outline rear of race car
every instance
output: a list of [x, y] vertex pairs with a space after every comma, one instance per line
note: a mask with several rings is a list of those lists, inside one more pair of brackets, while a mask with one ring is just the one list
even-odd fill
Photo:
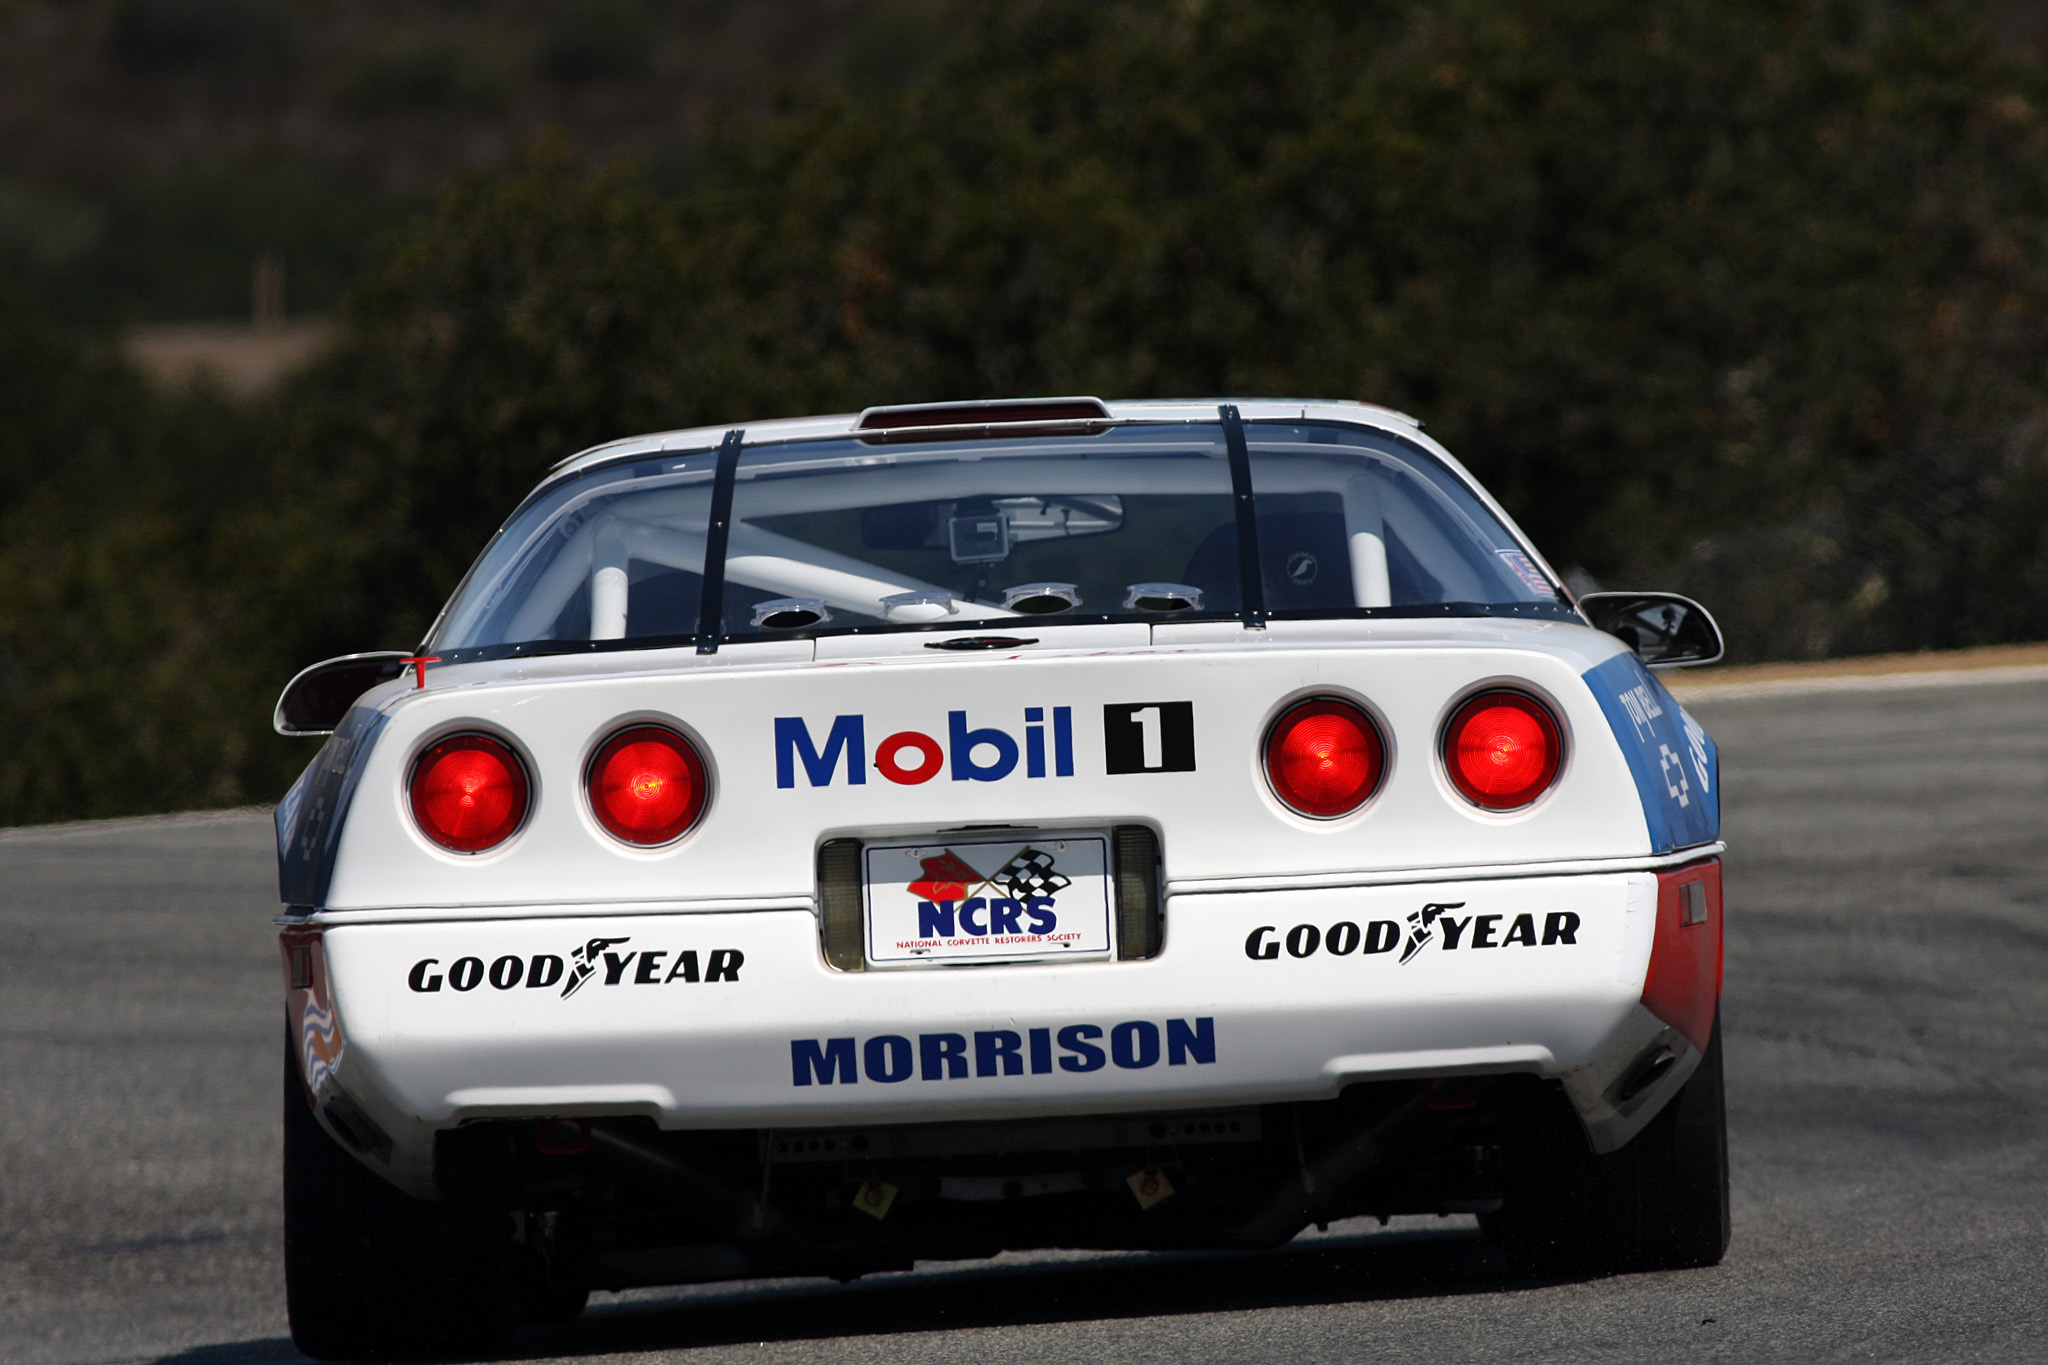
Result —
[[726, 436], [684, 432], [569, 465], [507, 523], [409, 670], [360, 696], [278, 814], [292, 1026], [286, 1106], [298, 1174], [294, 1330], [315, 1354], [396, 1353], [486, 1324], [573, 1311], [589, 1289], [788, 1273], [844, 1275], [1024, 1247], [1272, 1247], [1311, 1223], [1364, 1214], [1475, 1212], [1526, 1269], [1711, 1263], [1727, 1241], [1717, 1019], [1722, 925], [1713, 745], [1628, 649], [1584, 623], [1495, 506], [1410, 425], [1356, 405], [1086, 406], [921, 410]]

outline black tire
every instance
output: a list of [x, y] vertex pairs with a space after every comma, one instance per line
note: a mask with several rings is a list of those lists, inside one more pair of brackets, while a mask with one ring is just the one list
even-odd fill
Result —
[[515, 1249], [512, 1270], [514, 1292], [521, 1320], [526, 1323], [551, 1325], [567, 1323], [581, 1315], [587, 1305], [589, 1291], [586, 1287], [563, 1280], [549, 1257], [539, 1251], [542, 1240], [529, 1235], [525, 1247]]
[[1590, 1190], [1594, 1158], [1576, 1114], [1560, 1089], [1547, 1086], [1524, 1095], [1525, 1102], [1506, 1115], [1515, 1131], [1503, 1148], [1504, 1200], [1486, 1232], [1498, 1235], [1512, 1274], [1542, 1278], [1577, 1276], [1598, 1270], [1600, 1246], [1593, 1223]]
[[1510, 1267], [1517, 1275], [1570, 1276], [1614, 1270], [1662, 1270], [1714, 1265], [1722, 1259], [1730, 1239], [1727, 1150], [1720, 1021], [1717, 1013], [1709, 1045], [1693, 1075], [1657, 1116], [1625, 1147], [1604, 1156], [1594, 1155], [1576, 1118], [1560, 1092], [1550, 1090], [1518, 1117], [1521, 1136], [1507, 1151], [1506, 1198], [1497, 1221]]
[[589, 1294], [587, 1289], [571, 1286], [548, 1285], [522, 1291], [518, 1297], [523, 1321], [534, 1324], [551, 1325], [568, 1323], [579, 1317], [587, 1305]]
[[295, 1347], [320, 1360], [400, 1360], [495, 1353], [506, 1343], [516, 1315], [507, 1265], [510, 1238], [501, 1218], [411, 1198], [375, 1175], [328, 1136], [311, 1111], [288, 1043], [284, 1079], [284, 1166], [285, 1260], [288, 1315]]
[[1718, 1009], [1709, 1045], [1693, 1076], [1651, 1124], [1624, 1152], [1634, 1151], [1634, 1244], [1629, 1266], [1639, 1269], [1679, 1269], [1719, 1264], [1732, 1237], [1721, 1032]]

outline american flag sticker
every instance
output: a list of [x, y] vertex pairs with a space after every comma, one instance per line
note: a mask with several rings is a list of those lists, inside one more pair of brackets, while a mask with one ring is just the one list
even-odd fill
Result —
[[1518, 551], [1502, 550], [1497, 552], [1506, 567], [1531, 591], [1544, 596], [1550, 596], [1556, 590], [1528, 556]]

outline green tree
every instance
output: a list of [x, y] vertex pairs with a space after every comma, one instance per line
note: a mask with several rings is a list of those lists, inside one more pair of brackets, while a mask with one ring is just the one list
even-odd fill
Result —
[[232, 804], [274, 797], [297, 756], [264, 725], [288, 654], [263, 637], [277, 555], [258, 421], [214, 393], [161, 396], [94, 340], [70, 335], [14, 302], [0, 301], [0, 738], [0, 824]]
[[[704, 146], [688, 190], [664, 201], [615, 176], [583, 183], [556, 166], [465, 188], [360, 300], [354, 362], [327, 379], [332, 402], [357, 413], [344, 464], [387, 490], [373, 599], [423, 623], [470, 553], [453, 530], [496, 519], [549, 461], [579, 443], [635, 429], [917, 400], [1038, 392], [1364, 396], [1415, 411], [1488, 481], [1553, 554], [1604, 579], [1697, 588], [1715, 599], [1748, 657], [2044, 634], [2048, 613], [1992, 581], [2031, 570], [2036, 542], [2011, 516], [2033, 488], [2048, 190], [2039, 72], [2002, 59], [1976, 19], [1945, 6], [1594, 1], [1568, 8], [1487, 0], [1157, 5], [1040, 0], [992, 7], [929, 77], [901, 91], [821, 98], [769, 126], [739, 122]], [[304, 435], [306, 458], [335, 464], [334, 422]]]
[[[831, 107], [736, 152], [723, 182], [689, 206], [701, 222], [748, 225], [737, 292], [801, 374], [839, 383], [828, 403], [1025, 391], [1358, 395], [1416, 411], [1489, 483], [1553, 553], [1607, 578], [1695, 587], [1717, 598], [1747, 656], [1952, 643], [2048, 632], [2043, 598], [2016, 601], [2001, 580], [2032, 555], [2031, 522], [2013, 519], [2038, 451], [2048, 180], [2038, 71], [2005, 61], [1973, 18], [1944, 6], [1676, 3], [1135, 6], [1050, 2], [1001, 7], [941, 77], [892, 106]], [[2009, 563], [1973, 586], [1956, 581], [1988, 563], [1988, 539]]]
[[328, 652], [415, 643], [491, 532], [553, 462], [601, 440], [675, 424], [687, 411], [688, 287], [674, 211], [636, 181], [618, 172], [581, 179], [558, 151], [544, 151], [521, 176], [469, 181], [451, 191], [437, 217], [421, 225], [361, 282], [345, 310], [346, 332], [336, 351], [290, 392], [282, 469], [294, 509], [318, 509], [319, 543], [305, 551], [298, 574], [313, 588], [301, 641]]

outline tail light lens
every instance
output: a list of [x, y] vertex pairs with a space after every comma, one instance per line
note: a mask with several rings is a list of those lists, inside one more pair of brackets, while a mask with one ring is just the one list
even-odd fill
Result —
[[1509, 810], [1530, 804], [1551, 787], [1560, 769], [1562, 756], [1561, 732], [1555, 719], [1545, 705], [1521, 693], [1502, 691], [1483, 693], [1466, 702], [1453, 717], [1445, 733], [1444, 758], [1449, 778], [1463, 796], [1477, 805], [1490, 810]]
[[678, 838], [696, 823], [707, 804], [708, 788], [705, 766], [693, 746], [681, 736], [662, 727], [643, 726], [625, 730], [609, 739], [594, 756], [588, 774], [588, 792], [593, 814], [607, 831], [624, 842], [646, 846], [662, 844]]
[[409, 787], [412, 810], [420, 830], [440, 846], [459, 852], [479, 852], [501, 843], [520, 828], [529, 808], [530, 786], [523, 764], [507, 745], [488, 736], [472, 734], [446, 738], [425, 751], [415, 763]]
[[1384, 772], [1384, 746], [1376, 726], [1361, 709], [1347, 702], [1325, 698], [1304, 702], [1283, 713], [1269, 732], [1265, 750], [1267, 773], [1276, 797], [1296, 812], [1316, 818], [1332, 818], [1348, 814], [1364, 803], [1376, 791]]

